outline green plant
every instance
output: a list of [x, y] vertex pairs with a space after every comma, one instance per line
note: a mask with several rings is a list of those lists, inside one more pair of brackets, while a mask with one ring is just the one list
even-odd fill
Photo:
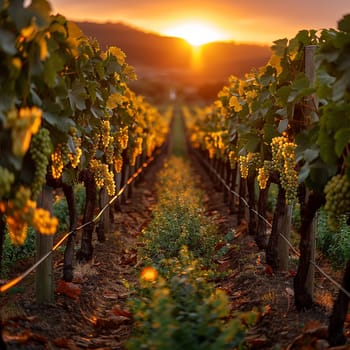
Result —
[[[150, 264], [158, 266], [161, 260], [178, 256], [180, 251], [183, 246], [187, 246], [193, 254], [195, 258], [199, 258], [206, 266], [210, 265], [217, 240], [216, 231], [215, 227], [204, 214], [202, 202], [203, 193], [195, 186], [192, 172], [190, 168], [183, 159], [175, 157], [171, 157], [159, 176], [158, 194], [159, 200], [158, 204], [154, 211], [154, 218], [144, 233], [144, 247], [141, 252], [143, 258], [150, 261]], [[181, 168], [181, 172], [177, 171]]]
[[[69, 230], [69, 218], [68, 205], [65, 197], [61, 197], [53, 204], [53, 215], [58, 218], [59, 222], [57, 233], [61, 233]], [[75, 197], [75, 201], [77, 214], [78, 218], [83, 213], [85, 202], [85, 187], [81, 184], [77, 184], [74, 189]]]
[[339, 266], [344, 266], [350, 258], [350, 229], [349, 225], [347, 225], [345, 216], [344, 215], [340, 221], [339, 230], [336, 232], [330, 229], [327, 222], [328, 220], [327, 214], [324, 210], [320, 210], [319, 213], [317, 223], [317, 246], [323, 253], [327, 257], [331, 260], [334, 265]]
[[16, 246], [11, 243], [9, 236], [6, 231], [3, 249], [2, 264], [1, 277], [4, 278], [6, 277], [14, 263], [22, 259], [34, 256], [36, 248], [35, 242], [36, 240], [36, 232], [32, 227], [28, 227], [27, 237], [23, 245], [19, 246]]
[[[228, 321], [229, 313], [229, 306], [228, 299], [224, 292], [216, 289], [214, 285], [208, 282], [198, 260], [195, 260], [185, 246], [180, 252], [179, 258], [168, 259], [165, 264], [169, 267], [165, 277], [160, 277], [153, 281], [141, 281], [140, 297], [132, 301], [131, 305], [135, 322], [133, 333], [126, 345], [128, 350], [145, 349], [155, 349], [159, 350], [166, 349], [205, 349], [209, 350], [232, 349], [242, 349], [247, 326], [242, 323], [241, 318], [237, 317]], [[251, 313], [248, 318], [248, 323], [255, 323], [256, 314]]]

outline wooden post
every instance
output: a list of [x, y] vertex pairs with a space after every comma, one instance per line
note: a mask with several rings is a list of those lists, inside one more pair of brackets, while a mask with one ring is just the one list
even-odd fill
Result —
[[[36, 272], [35, 278], [36, 282], [36, 299], [37, 303], [49, 303], [54, 301], [54, 282], [52, 262], [52, 254], [46, 260], [37, 267]], [[41, 257], [45, 255], [52, 250], [54, 239], [54, 235], [43, 235], [37, 232], [36, 237], [36, 260], [38, 261]], [[42, 192], [38, 197], [37, 206], [45, 209], [52, 213], [53, 201], [53, 192], [51, 187], [44, 186]]]
[[[106, 233], [108, 234], [110, 230], [109, 213], [110, 209], [108, 206], [104, 212], [103, 212], [98, 225], [97, 230], [98, 241], [103, 243], [106, 239]], [[105, 186], [100, 189], [99, 194], [99, 204], [100, 210], [102, 209], [108, 204], [109, 200], [109, 196], [107, 192], [106, 188]]]
[[[133, 194], [133, 192], [135, 188], [135, 183], [134, 181], [129, 185], [128, 198], [131, 198]], [[130, 164], [129, 177], [133, 176], [136, 170], [136, 169], [135, 165], [131, 166]]]
[[[123, 186], [126, 184], [129, 178], [130, 174], [130, 167], [129, 163], [127, 163], [123, 165], [123, 169], [122, 171], [123, 177], [122, 182]], [[126, 186], [126, 187], [122, 195], [122, 203], [125, 203], [129, 197], [129, 186]]]
[[289, 246], [286, 240], [290, 241], [291, 235], [291, 227], [292, 219], [293, 205], [286, 205], [286, 209], [283, 214], [285, 215], [281, 218], [281, 222], [280, 233], [282, 233], [285, 238], [284, 239], [281, 235], [278, 240], [278, 249], [277, 247], [278, 255], [278, 260], [279, 264], [278, 269], [282, 271], [287, 271], [289, 263]]
[[[315, 260], [316, 240], [317, 220], [317, 212], [309, 228], [310, 230], [309, 234], [310, 240], [310, 250], [311, 254], [306, 283], [306, 289], [309, 295], [313, 296], [314, 290], [314, 280], [315, 270], [314, 266]], [[315, 62], [314, 58], [316, 49], [316, 45], [310, 45], [305, 47], [305, 73], [309, 80], [311, 86], [314, 86], [315, 78]], [[312, 114], [317, 107], [318, 103], [315, 93], [306, 103], [307, 109], [305, 114], [306, 116], [307, 125], [312, 124]], [[308, 199], [308, 190], [306, 195]]]

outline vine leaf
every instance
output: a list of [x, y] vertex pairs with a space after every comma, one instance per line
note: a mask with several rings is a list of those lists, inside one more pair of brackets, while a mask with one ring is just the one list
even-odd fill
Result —
[[345, 128], [338, 130], [335, 134], [335, 151], [338, 157], [340, 157], [342, 154], [346, 145], [350, 142], [350, 128]]
[[6, 53], [10, 55], [15, 55], [17, 50], [16, 51], [15, 44], [15, 35], [12, 33], [8, 31], [0, 29], [0, 48]]
[[76, 81], [74, 81], [73, 84], [72, 89], [68, 89], [68, 95], [71, 107], [74, 112], [77, 108], [79, 110], [83, 110], [86, 108], [85, 99], [87, 96], [86, 92], [85, 87], [82, 82]]
[[288, 119], [283, 119], [279, 122], [278, 129], [279, 133], [281, 133], [286, 130], [287, 130], [288, 124]]

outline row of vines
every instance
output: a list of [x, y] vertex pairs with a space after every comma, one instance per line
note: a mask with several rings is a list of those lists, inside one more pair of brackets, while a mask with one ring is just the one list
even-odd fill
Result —
[[[104, 51], [100, 49], [98, 43], [86, 37], [77, 26], [61, 15], [52, 15], [49, 3], [45, 0], [32, 0], [28, 6], [22, 1], [0, 1], [0, 205], [0, 240], [1, 248], [7, 231], [13, 244], [20, 245], [25, 241], [28, 226], [34, 227], [43, 237], [52, 236], [57, 231], [58, 219], [52, 216], [45, 201], [37, 201], [48, 188], [63, 188], [70, 210], [70, 229], [74, 230], [77, 225], [77, 220], [74, 207], [74, 185], [81, 181], [86, 187], [86, 205], [82, 224], [92, 221], [98, 194], [104, 193], [105, 203], [121, 188], [121, 175], [128, 168], [133, 168], [152, 156], [166, 141], [171, 113], [171, 109], [162, 113], [128, 88], [128, 81], [136, 78], [133, 68], [126, 63], [124, 54], [118, 47], [111, 47]], [[77, 255], [79, 260], [89, 260], [92, 256], [91, 236], [94, 228], [92, 224], [86, 226], [82, 235], [81, 247]], [[73, 240], [73, 235], [68, 238], [65, 256], [64, 280], [72, 281]], [[131, 175], [130, 170], [124, 177]]]
[[[252, 209], [249, 214], [249, 233], [254, 236], [259, 247], [266, 250], [266, 262], [275, 269], [284, 269], [279, 244], [290, 227], [290, 214], [293, 206], [300, 206], [300, 255], [297, 273], [294, 279], [295, 304], [299, 311], [313, 306], [313, 295], [307, 283], [311, 265], [313, 239], [312, 230], [316, 213], [322, 206], [328, 212], [328, 225], [336, 236], [340, 220], [348, 216], [350, 205], [350, 64], [350, 15], [346, 15], [338, 22], [338, 29], [312, 30], [301, 30], [294, 38], [277, 40], [272, 47], [272, 55], [267, 65], [249, 73], [242, 79], [232, 76], [219, 93], [216, 101], [210, 106], [193, 110], [185, 109], [184, 114], [191, 147], [204, 155], [216, 167], [227, 183], [241, 195]], [[330, 343], [340, 344], [345, 342], [343, 327], [349, 299], [345, 292], [340, 290], [330, 321]], [[259, 219], [267, 216], [267, 194], [271, 183], [277, 183], [279, 190], [276, 208], [274, 212], [271, 235], [267, 235], [267, 222]], [[350, 291], [350, 261], [346, 265], [343, 287]], [[247, 218], [242, 199], [239, 204], [239, 220]]]

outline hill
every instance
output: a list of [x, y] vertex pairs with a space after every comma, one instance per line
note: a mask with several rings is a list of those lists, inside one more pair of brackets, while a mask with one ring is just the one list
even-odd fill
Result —
[[271, 53], [269, 47], [251, 44], [244, 44], [232, 42], [215, 42], [204, 45], [194, 53], [192, 46], [182, 39], [171, 37], [162, 36], [135, 28], [122, 23], [109, 23], [75, 22], [87, 36], [98, 41], [102, 49], [111, 46], [119, 46], [126, 54], [128, 63], [134, 67], [139, 78], [137, 83], [131, 85], [138, 92], [154, 97], [155, 90], [158, 96], [162, 90], [166, 95], [172, 89], [182, 92], [188, 97], [200, 94], [205, 100], [215, 98], [217, 92], [225, 83], [230, 75], [242, 77], [254, 67], [265, 65]]

